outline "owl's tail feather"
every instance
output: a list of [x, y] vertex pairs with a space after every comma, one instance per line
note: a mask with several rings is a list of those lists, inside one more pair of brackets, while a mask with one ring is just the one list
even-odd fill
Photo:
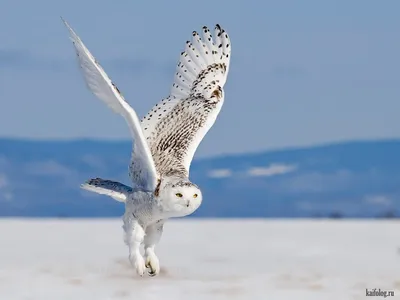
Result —
[[222, 89], [226, 81], [229, 69], [231, 52], [231, 46], [230, 39], [226, 31], [218, 24], [215, 26], [214, 37], [205, 25], [202, 29], [202, 37], [194, 30], [192, 34], [192, 41], [187, 41], [185, 49], [181, 54], [176, 71], [173, 85], [171, 91], [171, 95], [179, 99], [184, 99], [191, 95], [199, 94], [205, 96], [209, 95], [209, 89], [214, 89], [218, 84]]
[[125, 202], [128, 197], [128, 195], [132, 192], [132, 188], [121, 183], [115, 181], [107, 180], [99, 178], [93, 178], [95, 179], [90, 179], [80, 186], [83, 189], [97, 193], [107, 195], [120, 202]]

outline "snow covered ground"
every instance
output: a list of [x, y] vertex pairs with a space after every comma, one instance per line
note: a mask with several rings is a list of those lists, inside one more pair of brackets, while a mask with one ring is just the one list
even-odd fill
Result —
[[397, 221], [257, 220], [178, 220], [167, 223], [162, 241], [158, 248], [158, 253], [162, 266], [162, 274], [158, 277], [138, 278], [129, 264], [127, 257], [127, 247], [123, 244], [121, 220], [43, 220], [1, 219], [0, 227], [0, 299], [52, 300], [167, 299], [290, 299], [325, 300], [366, 299], [366, 288], [395, 291], [395, 296], [385, 299], [400, 299], [400, 227]]

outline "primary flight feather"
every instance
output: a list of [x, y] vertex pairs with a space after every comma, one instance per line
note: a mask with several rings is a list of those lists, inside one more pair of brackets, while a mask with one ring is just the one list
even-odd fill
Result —
[[[132, 187], [114, 181], [97, 178], [86, 181], [81, 187], [90, 191], [107, 195], [125, 204], [124, 224], [125, 242], [129, 248], [129, 258], [137, 273], [142, 276], [147, 267], [150, 276], [159, 275], [160, 265], [154, 249], [161, 237], [165, 221], [170, 218], [186, 216], [198, 209], [202, 202], [202, 191], [188, 179], [191, 161], [198, 146], [215, 121], [224, 102], [224, 87], [228, 74], [231, 51], [230, 39], [226, 31], [218, 25], [215, 26], [214, 37], [205, 25], [202, 29], [202, 38], [195, 30], [192, 34], [192, 40], [187, 42], [178, 62], [172, 86], [169, 95], [158, 103], [140, 120], [132, 107], [127, 103], [119, 90], [67, 22], [63, 20], [70, 33], [70, 37], [73, 43], [84, 78], [89, 89], [115, 112], [122, 115], [129, 126], [133, 141], [131, 161], [129, 167], [129, 174], [132, 181]], [[141, 255], [139, 247], [144, 244], [145, 258]]]

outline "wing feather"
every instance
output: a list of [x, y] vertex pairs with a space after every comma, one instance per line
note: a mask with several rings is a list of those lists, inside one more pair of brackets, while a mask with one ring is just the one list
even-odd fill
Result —
[[203, 39], [196, 31], [192, 32], [192, 41], [186, 41], [185, 49], [181, 54], [169, 96], [155, 105], [141, 121], [142, 127], [149, 145], [159, 174], [177, 174], [188, 177], [191, 161], [198, 146], [215, 121], [223, 104], [224, 98], [223, 88], [227, 78], [231, 55], [230, 39], [227, 33], [217, 24], [215, 28], [215, 37], [213, 38], [209, 29], [205, 25], [202, 30]]
[[135, 184], [149, 190], [154, 190], [157, 183], [157, 173], [150, 149], [147, 143], [141, 127], [140, 122], [135, 111], [126, 101], [116, 86], [107, 75], [103, 69], [86, 47], [78, 36], [65, 20], [62, 19], [65, 25], [69, 29], [71, 39], [75, 48], [79, 63], [86, 83], [91, 92], [112, 109], [116, 113], [122, 115], [128, 124], [133, 140], [133, 148], [130, 168], [130, 176]]
[[130, 193], [134, 190], [132, 188], [121, 183], [109, 180], [105, 180], [100, 178], [95, 178], [93, 179], [88, 179], [85, 183], [81, 184], [81, 188], [92, 192], [100, 194], [107, 195], [120, 202], [126, 202], [127, 198], [128, 198]]

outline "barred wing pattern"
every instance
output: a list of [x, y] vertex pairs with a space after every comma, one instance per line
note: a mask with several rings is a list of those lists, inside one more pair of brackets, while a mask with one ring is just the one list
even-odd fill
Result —
[[203, 40], [195, 30], [192, 34], [192, 41], [187, 41], [185, 51], [181, 53], [170, 95], [155, 105], [141, 121], [141, 125], [152, 154], [159, 175], [188, 177], [191, 161], [198, 146], [208, 131], [213, 125], [220, 111], [224, 101], [224, 93], [223, 88], [226, 82], [229, 69], [231, 50], [229, 35], [217, 24], [213, 38], [209, 29], [204, 26], [202, 30]]

